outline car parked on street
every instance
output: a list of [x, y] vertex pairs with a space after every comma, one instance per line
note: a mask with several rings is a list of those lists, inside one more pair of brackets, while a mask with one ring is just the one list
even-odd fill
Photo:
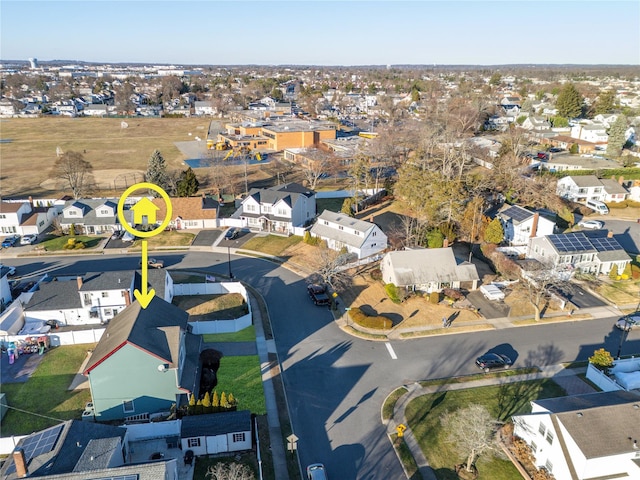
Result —
[[[148, 266], [152, 268], [160, 269], [164, 267], [164, 261], [153, 258], [149, 258], [147, 262]], [[139, 267], [143, 266], [142, 265], [142, 260], [140, 260], [139, 263]]]
[[309, 284], [307, 287], [308, 294], [315, 305], [328, 305], [330, 302], [330, 298], [327, 292], [326, 286], [318, 284]]
[[579, 226], [585, 229], [602, 229], [604, 225], [604, 223], [600, 221], [596, 220], [583, 220], [578, 223], [578, 227]]
[[491, 369], [497, 368], [501, 368], [508, 369], [513, 363], [511, 359], [505, 355], [496, 353], [487, 353], [477, 358], [475, 362], [478, 367], [488, 373]]
[[4, 268], [8, 270], [7, 272], [7, 276], [14, 276], [16, 273], [16, 268], [12, 266], [0, 265], [0, 268]]
[[1, 248], [7, 248], [15, 246], [20, 236], [16, 235], [10, 235], [12, 236], [5, 237], [2, 242], [1, 246], [3, 247]]
[[37, 242], [37, 235], [33, 234], [28, 234], [26, 235], [25, 235], [21, 238], [20, 243], [22, 245], [31, 245]]
[[320, 463], [310, 464], [306, 469], [307, 475], [307, 480], [329, 480], [324, 465]]
[[623, 331], [628, 332], [632, 330], [635, 326], [640, 326], [640, 314], [632, 315], [627, 315], [623, 317], [616, 321], [615, 327]]

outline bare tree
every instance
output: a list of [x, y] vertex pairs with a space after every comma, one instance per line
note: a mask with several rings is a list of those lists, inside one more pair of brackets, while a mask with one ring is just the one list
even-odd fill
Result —
[[254, 480], [255, 478], [254, 474], [247, 465], [236, 463], [224, 463], [220, 462], [210, 466], [206, 474], [212, 480]]
[[319, 264], [316, 273], [321, 279], [325, 283], [330, 286], [333, 290], [342, 290], [351, 285], [351, 277], [341, 268], [347, 259], [345, 255], [325, 247], [319, 247], [319, 256], [318, 254]]
[[496, 434], [498, 423], [483, 405], [473, 404], [465, 408], [461, 408], [453, 412], [446, 412], [440, 419], [442, 427], [448, 432], [448, 441], [453, 444], [459, 453], [467, 457], [466, 470], [471, 472], [476, 460], [480, 454], [487, 452], [496, 454], [501, 451], [497, 441]]
[[71, 189], [75, 199], [79, 198], [87, 193], [88, 188], [93, 182], [93, 178], [91, 174], [93, 168], [90, 162], [87, 162], [81, 153], [70, 151], [63, 154], [55, 161], [52, 174], [66, 181]]
[[520, 275], [520, 284], [524, 288], [527, 298], [534, 310], [534, 317], [536, 321], [540, 320], [542, 310], [551, 296], [550, 289], [555, 286], [566, 290], [570, 288], [570, 284], [565, 280], [566, 276], [563, 274], [561, 266], [557, 266], [547, 263], [543, 263], [537, 260], [532, 260], [521, 266]]

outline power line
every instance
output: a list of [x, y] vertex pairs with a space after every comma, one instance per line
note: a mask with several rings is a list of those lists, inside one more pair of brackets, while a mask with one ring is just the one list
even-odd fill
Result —
[[69, 419], [63, 419], [51, 417], [44, 415], [32, 412], [25, 410], [9, 405], [2, 405], [5, 407], [24, 413], [44, 418], [51, 420], [54, 420], [58, 422], [62, 422], [67, 420]]

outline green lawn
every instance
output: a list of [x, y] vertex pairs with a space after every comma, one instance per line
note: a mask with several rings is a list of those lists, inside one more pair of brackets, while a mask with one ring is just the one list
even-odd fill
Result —
[[338, 213], [341, 211], [345, 198], [326, 198], [322, 199], [316, 199], [316, 204], [317, 210], [320, 214], [325, 210], [327, 210]]
[[[0, 385], [0, 390], [6, 394], [8, 404], [26, 412], [9, 409], [1, 424], [2, 436], [31, 434], [29, 433], [46, 428], [68, 419], [80, 419], [86, 403], [91, 401], [90, 390], [67, 391], [67, 390], [85, 358], [88, 350], [94, 348], [96, 344], [85, 344], [83, 345], [63, 346], [52, 348], [46, 353], [44, 358], [33, 374], [26, 383]], [[40, 415], [53, 418], [45, 418]]]
[[276, 256], [279, 255], [289, 247], [294, 245], [302, 241], [302, 237], [298, 236], [283, 237], [274, 235], [269, 235], [264, 237], [260, 236], [256, 236], [247, 241], [242, 247], [244, 249], [256, 251]]
[[[454, 411], [474, 403], [484, 405], [499, 421], [508, 421], [512, 415], [530, 412], [530, 400], [562, 396], [567, 393], [552, 380], [540, 380], [461, 390], [454, 390], [421, 396], [410, 402], [405, 409], [407, 422], [439, 480], [458, 480], [453, 469], [454, 465], [462, 462], [467, 459], [457, 453], [451, 444], [447, 442], [447, 434], [440, 425], [440, 416], [447, 411]], [[487, 456], [478, 459], [479, 480], [510, 480], [521, 477], [516, 469], [508, 460]]]
[[220, 396], [224, 392], [228, 395], [232, 392], [238, 403], [238, 410], [243, 410], [247, 409], [256, 414], [260, 415], [266, 413], [266, 408], [262, 383], [260, 364], [259, 357], [256, 355], [252, 356], [233, 356], [220, 358], [220, 367], [217, 373], [217, 385], [215, 389]]
[[[67, 236], [62, 236], [58, 237], [54, 237], [44, 241], [38, 247], [43, 248], [47, 251], [56, 251], [63, 250], [65, 245], [67, 245], [68, 241], [71, 237]], [[92, 237], [80, 235], [75, 235], [76, 243], [81, 242], [85, 243], [85, 249], [90, 248], [95, 248], [99, 244], [103, 237]]]
[[179, 247], [190, 246], [196, 234], [186, 232], [170, 231], [163, 231], [158, 234], [148, 238], [142, 239], [136, 239], [131, 248], [133, 250], [142, 248], [142, 240], [147, 240], [147, 244], [149, 249], [164, 247]]
[[256, 337], [255, 334], [255, 330], [254, 326], [250, 326], [240, 331], [233, 333], [207, 334], [203, 335], [203, 342], [242, 342], [255, 341]]

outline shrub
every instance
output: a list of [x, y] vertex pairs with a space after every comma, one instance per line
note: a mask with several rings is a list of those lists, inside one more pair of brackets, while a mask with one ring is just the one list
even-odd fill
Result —
[[74, 249], [84, 249], [86, 246], [84, 242], [80, 241], [79, 241], [74, 245]]
[[612, 355], [608, 351], [603, 348], [594, 351], [594, 355], [588, 358], [589, 362], [599, 369], [604, 370], [613, 366], [613, 359]]
[[618, 269], [617, 265], [614, 264], [609, 273], [609, 277], [613, 280], [619, 280], [620, 278], [618, 274]]
[[640, 266], [634, 264], [634, 265], [631, 266], [631, 277], [633, 280], [637, 280], [640, 279]]
[[349, 311], [349, 315], [353, 321], [355, 323], [362, 326], [367, 328], [374, 329], [386, 330], [391, 328], [393, 324], [389, 318], [381, 316], [368, 316], [358, 308], [353, 308]]
[[438, 304], [440, 300], [440, 293], [435, 291], [429, 294], [429, 302], [433, 304]]
[[450, 299], [454, 301], [460, 300], [464, 298], [464, 296], [459, 290], [451, 288], [444, 288], [442, 292], [446, 298]]
[[400, 303], [402, 300], [399, 292], [397, 286], [391, 283], [389, 283], [385, 285], [385, 291], [390, 299], [395, 303]]
[[378, 281], [382, 280], [382, 273], [380, 268], [374, 268], [370, 273], [371, 279], [374, 280]]
[[625, 280], [629, 279], [632, 275], [632, 270], [631, 263], [627, 263], [621, 275], [621, 277], [624, 281]]

